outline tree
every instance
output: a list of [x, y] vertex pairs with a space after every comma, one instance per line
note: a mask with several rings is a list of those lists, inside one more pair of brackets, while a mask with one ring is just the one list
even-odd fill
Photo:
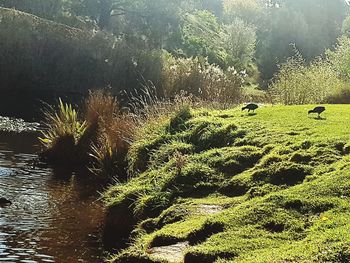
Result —
[[223, 47], [223, 41], [221, 33], [223, 29], [221, 25], [218, 21], [214, 14], [213, 14], [208, 11], [201, 10], [191, 13], [187, 13], [184, 17], [184, 19], [181, 30], [182, 34], [182, 50], [185, 56], [189, 57], [193, 56], [194, 57], [202, 56], [203, 57], [208, 57], [209, 63], [214, 63], [222, 67], [222, 68], [226, 68], [228, 65], [227, 61], [228, 55]]
[[224, 13], [225, 21], [226, 23], [230, 23], [236, 19], [239, 18], [246, 22], [251, 24], [258, 25], [260, 19], [264, 10], [264, 5], [258, 0], [224, 0]]
[[246, 67], [249, 63], [251, 63], [255, 55], [256, 45], [256, 35], [255, 28], [249, 25], [240, 19], [236, 18], [230, 25], [226, 25], [224, 34], [223, 39], [224, 46], [232, 61], [236, 61], [233, 63], [236, 67], [238, 65], [242, 68]]
[[350, 16], [349, 16], [343, 21], [342, 25], [342, 29], [341, 30], [342, 34], [349, 36], [350, 36]]
[[277, 64], [282, 63], [293, 54], [293, 49], [290, 44], [294, 44], [298, 48], [307, 62], [324, 53], [327, 48], [331, 48], [335, 43], [337, 38], [341, 32], [341, 26], [346, 14], [348, 8], [343, 0], [329, 0], [325, 1], [315, 0], [282, 0], [278, 1], [269, 1], [265, 9], [263, 18], [260, 22], [257, 31], [258, 38], [257, 57], [259, 65], [263, 78], [267, 80], [272, 78], [277, 69]]
[[328, 50], [327, 51], [327, 57], [330, 61], [332, 64], [334, 68], [342, 78], [348, 81], [350, 81], [350, 38], [346, 36], [341, 36], [343, 37], [339, 38], [338, 43], [334, 51]]

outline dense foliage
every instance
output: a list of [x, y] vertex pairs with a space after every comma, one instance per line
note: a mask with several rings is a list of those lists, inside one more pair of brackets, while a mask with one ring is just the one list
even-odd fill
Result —
[[[326, 49], [332, 50], [340, 35], [344, 34], [335, 53], [331, 55], [334, 74], [344, 76], [350, 67], [345, 60], [348, 53], [345, 47], [346, 39], [349, 29], [349, 7], [344, 0], [327, 1], [311, 0], [306, 1], [276, 0], [193, 0], [189, 1], [181, 0], [100, 0], [30, 0], [26, 1], [4, 0], [0, 2], [0, 25], [1, 49], [0, 72], [2, 89], [37, 90], [35, 89], [85, 92], [90, 89], [109, 86], [115, 94], [123, 90], [131, 92], [151, 83], [157, 87], [159, 95], [169, 94], [169, 89], [179, 91], [179, 87], [167, 87], [173, 80], [163, 78], [168, 75], [168, 52], [180, 64], [187, 60], [195, 63], [206, 60], [212, 67], [222, 71], [226, 79], [231, 77], [230, 72], [245, 72], [247, 80], [240, 83], [240, 87], [260, 84], [260, 88], [266, 88], [280, 68], [277, 66], [284, 63], [294, 54], [296, 47], [302, 55], [305, 67], [316, 58], [325, 54]], [[13, 8], [24, 13], [4, 8]], [[230, 96], [236, 101], [240, 98]], [[208, 77], [203, 74], [200, 78]]]
[[280, 67], [280, 70], [274, 82], [271, 86], [269, 91], [273, 95], [275, 102], [281, 103], [289, 105], [314, 103], [337, 102], [336, 94], [343, 90], [349, 90], [345, 82], [338, 75], [329, 61], [316, 60], [312, 61], [310, 65], [306, 66], [305, 61], [299, 56], [290, 59]]

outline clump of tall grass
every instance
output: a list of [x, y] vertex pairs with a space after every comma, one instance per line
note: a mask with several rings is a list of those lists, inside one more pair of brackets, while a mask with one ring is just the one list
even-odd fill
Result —
[[120, 108], [114, 97], [106, 93], [99, 91], [91, 93], [86, 104], [86, 116], [87, 122], [91, 124], [97, 121], [98, 131], [98, 136], [96, 142], [92, 145], [90, 155], [93, 157], [94, 161], [91, 169], [95, 172], [106, 177], [122, 180], [126, 179], [128, 162], [127, 157], [131, 146], [134, 140], [141, 138], [146, 138], [149, 130], [155, 129], [175, 111], [183, 105], [188, 105], [192, 104], [192, 96], [186, 96], [183, 92], [172, 100], [159, 98], [156, 94], [156, 90], [154, 86], [145, 86], [142, 90], [136, 91], [128, 96], [129, 104], [123, 109]]
[[93, 157], [94, 161], [92, 168], [93, 171], [98, 174], [109, 178], [114, 177], [118, 177], [118, 179], [125, 179], [125, 167], [127, 166], [126, 157], [129, 147], [133, 137], [135, 125], [134, 121], [126, 114], [121, 114], [115, 116], [109, 124], [99, 129], [97, 142], [92, 145], [90, 155]]
[[203, 101], [189, 93], [182, 91], [174, 95], [172, 99], [158, 97], [156, 93], [156, 89], [153, 85], [143, 86], [143, 89], [135, 93], [129, 97], [128, 114], [133, 121], [136, 127], [134, 131], [133, 140], [139, 139], [145, 136], [145, 132], [152, 129], [152, 127], [156, 128], [163, 122], [168, 120], [168, 117], [184, 108], [194, 108], [203, 106]]
[[91, 170], [100, 175], [107, 177], [124, 177], [125, 173], [126, 162], [125, 158], [135, 129], [135, 124], [133, 118], [128, 114], [121, 110], [115, 97], [103, 91], [96, 91], [91, 92], [86, 102], [85, 118], [90, 127], [95, 127], [97, 136], [91, 146], [90, 151], [90, 155], [93, 159]]
[[116, 114], [120, 111], [119, 106], [115, 97], [101, 90], [90, 92], [89, 96], [85, 102], [85, 118], [88, 124], [96, 124], [103, 125], [107, 123], [111, 123]]
[[66, 161], [73, 162], [77, 152], [77, 147], [80, 141], [87, 129], [87, 125], [86, 122], [79, 119], [77, 110], [70, 104], [64, 103], [60, 98], [57, 112], [53, 108], [49, 108], [44, 112], [46, 120], [46, 128], [41, 133], [43, 134], [39, 138], [45, 149], [43, 155], [47, 160], [55, 162], [64, 162]]
[[46, 120], [46, 128], [39, 139], [43, 144], [45, 149], [42, 154], [43, 158], [52, 163], [78, 164], [87, 166], [97, 174], [105, 177], [124, 176], [126, 163], [125, 159], [133, 134], [135, 126], [133, 118], [128, 114], [121, 111], [115, 97], [102, 91], [91, 92], [85, 103], [85, 111], [83, 115], [85, 120], [81, 120], [78, 116], [77, 110], [71, 105], [63, 102], [59, 98], [59, 105], [57, 110], [50, 108], [45, 112]]

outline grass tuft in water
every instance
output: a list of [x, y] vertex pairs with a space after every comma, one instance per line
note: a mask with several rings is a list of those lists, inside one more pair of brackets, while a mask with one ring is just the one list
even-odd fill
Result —
[[52, 108], [45, 111], [46, 121], [45, 123], [46, 127], [42, 132], [42, 136], [39, 138], [45, 149], [43, 155], [48, 161], [61, 162], [75, 162], [75, 158], [77, 157], [78, 145], [79, 140], [83, 137], [87, 129], [87, 123], [79, 119], [77, 110], [70, 104], [64, 103], [60, 98], [59, 100], [58, 110], [54, 111]]

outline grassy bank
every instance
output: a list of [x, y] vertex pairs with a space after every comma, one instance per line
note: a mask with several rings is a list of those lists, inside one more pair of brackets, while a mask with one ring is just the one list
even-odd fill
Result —
[[110, 188], [104, 195], [109, 211], [107, 220], [112, 227], [108, 229], [110, 238], [119, 237], [118, 227], [126, 232], [131, 231], [131, 245], [112, 258], [112, 262], [301, 262], [348, 262], [350, 258], [349, 211], [350, 183], [350, 105], [327, 105], [323, 120], [306, 115], [311, 106], [268, 106], [260, 108], [255, 116], [242, 113], [239, 108], [224, 111], [208, 110], [194, 110], [184, 107], [171, 117], [144, 125], [137, 133], [128, 154], [128, 162], [131, 179]]

